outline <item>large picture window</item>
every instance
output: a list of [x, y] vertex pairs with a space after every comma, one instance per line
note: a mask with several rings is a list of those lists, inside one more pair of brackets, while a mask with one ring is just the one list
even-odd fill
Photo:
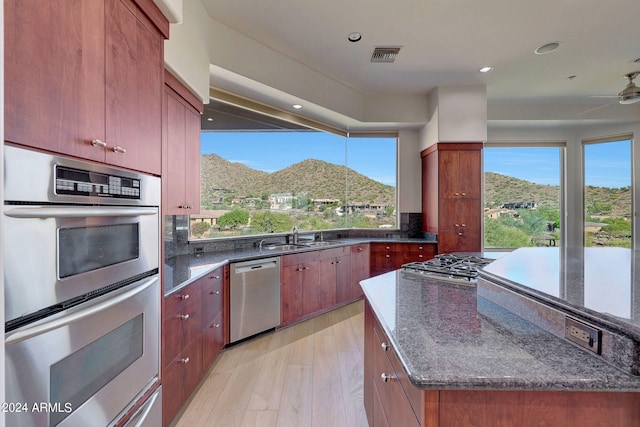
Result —
[[488, 249], [510, 249], [529, 246], [560, 246], [561, 208], [561, 164], [562, 148], [557, 146], [539, 146], [517, 147], [487, 144], [484, 151], [484, 247]]
[[303, 130], [263, 131], [201, 132], [201, 213], [190, 217], [190, 239], [201, 239], [270, 233], [289, 232], [295, 225], [300, 231], [348, 228], [396, 228], [396, 138], [382, 137], [348, 138], [325, 132]]
[[618, 247], [632, 248], [632, 240], [631, 151], [631, 141], [627, 139], [619, 141], [595, 141], [583, 144], [584, 162], [584, 182], [585, 232], [584, 245], [589, 247], [593, 246]]

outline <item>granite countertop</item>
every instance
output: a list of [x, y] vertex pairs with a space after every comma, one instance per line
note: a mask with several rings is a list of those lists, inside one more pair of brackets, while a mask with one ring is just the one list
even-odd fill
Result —
[[413, 243], [436, 244], [435, 240], [415, 238], [342, 238], [329, 241], [332, 245], [307, 247], [301, 246], [293, 250], [272, 250], [265, 247], [261, 250], [255, 247], [209, 252], [199, 254], [181, 255], [165, 259], [164, 266], [164, 294], [167, 295], [172, 293], [202, 277], [206, 274], [228, 263], [285, 255], [309, 251], [315, 251], [335, 247], [365, 243]]
[[527, 296], [562, 311], [575, 315], [603, 326], [610, 330], [629, 336], [640, 342], [640, 252], [629, 249], [612, 247], [592, 247], [548, 248], [521, 248], [502, 257], [485, 267], [479, 272], [480, 276], [513, 291]]
[[615, 391], [640, 391], [640, 378], [626, 373], [608, 364], [600, 358], [524, 320], [493, 303], [477, 295], [475, 285], [459, 284], [423, 278], [399, 270], [361, 281], [365, 295], [397, 354], [412, 384], [420, 389], [487, 389]]

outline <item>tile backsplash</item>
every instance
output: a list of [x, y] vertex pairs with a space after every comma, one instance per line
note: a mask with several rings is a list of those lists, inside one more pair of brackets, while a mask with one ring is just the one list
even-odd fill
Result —
[[[163, 227], [164, 253], [165, 259], [180, 255], [186, 255], [198, 252], [211, 252], [225, 250], [235, 250], [253, 247], [261, 240], [266, 238], [270, 243], [285, 242], [287, 237], [288, 233], [276, 233], [268, 235], [215, 239], [189, 242], [189, 216], [185, 215], [163, 216]], [[343, 238], [422, 238], [422, 213], [400, 213], [400, 229], [350, 229], [322, 230], [322, 239], [329, 240]], [[300, 231], [301, 235], [310, 233]], [[319, 235], [319, 231], [314, 233]]]

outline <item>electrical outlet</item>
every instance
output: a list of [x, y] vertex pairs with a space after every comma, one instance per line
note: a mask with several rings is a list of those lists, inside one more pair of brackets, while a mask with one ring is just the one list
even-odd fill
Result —
[[590, 325], [588, 325], [575, 319], [569, 317], [565, 317], [565, 337], [572, 342], [597, 354], [601, 354], [601, 341], [602, 331]]

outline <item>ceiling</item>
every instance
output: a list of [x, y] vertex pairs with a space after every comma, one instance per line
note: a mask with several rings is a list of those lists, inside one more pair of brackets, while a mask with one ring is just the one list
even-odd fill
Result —
[[[363, 94], [428, 94], [439, 86], [486, 85], [490, 120], [493, 112], [512, 105], [539, 106], [552, 105], [568, 107], [574, 120], [615, 120], [618, 115], [640, 119], [640, 103], [619, 106], [615, 95], [623, 89], [627, 82], [623, 75], [640, 69], [640, 9], [636, 0], [538, 0], [534, 1], [490, 0], [479, 1], [465, 0], [324, 0], [320, 1], [246, 0], [201, 0], [210, 18], [326, 76]], [[394, 63], [371, 63], [374, 47], [397, 46], [401, 48]], [[549, 42], [560, 42], [557, 51], [541, 55], [534, 53], [535, 49]], [[354, 44], [346, 38], [350, 32], [361, 32], [362, 40]], [[494, 67], [493, 71], [484, 74], [477, 71], [484, 66]]]

